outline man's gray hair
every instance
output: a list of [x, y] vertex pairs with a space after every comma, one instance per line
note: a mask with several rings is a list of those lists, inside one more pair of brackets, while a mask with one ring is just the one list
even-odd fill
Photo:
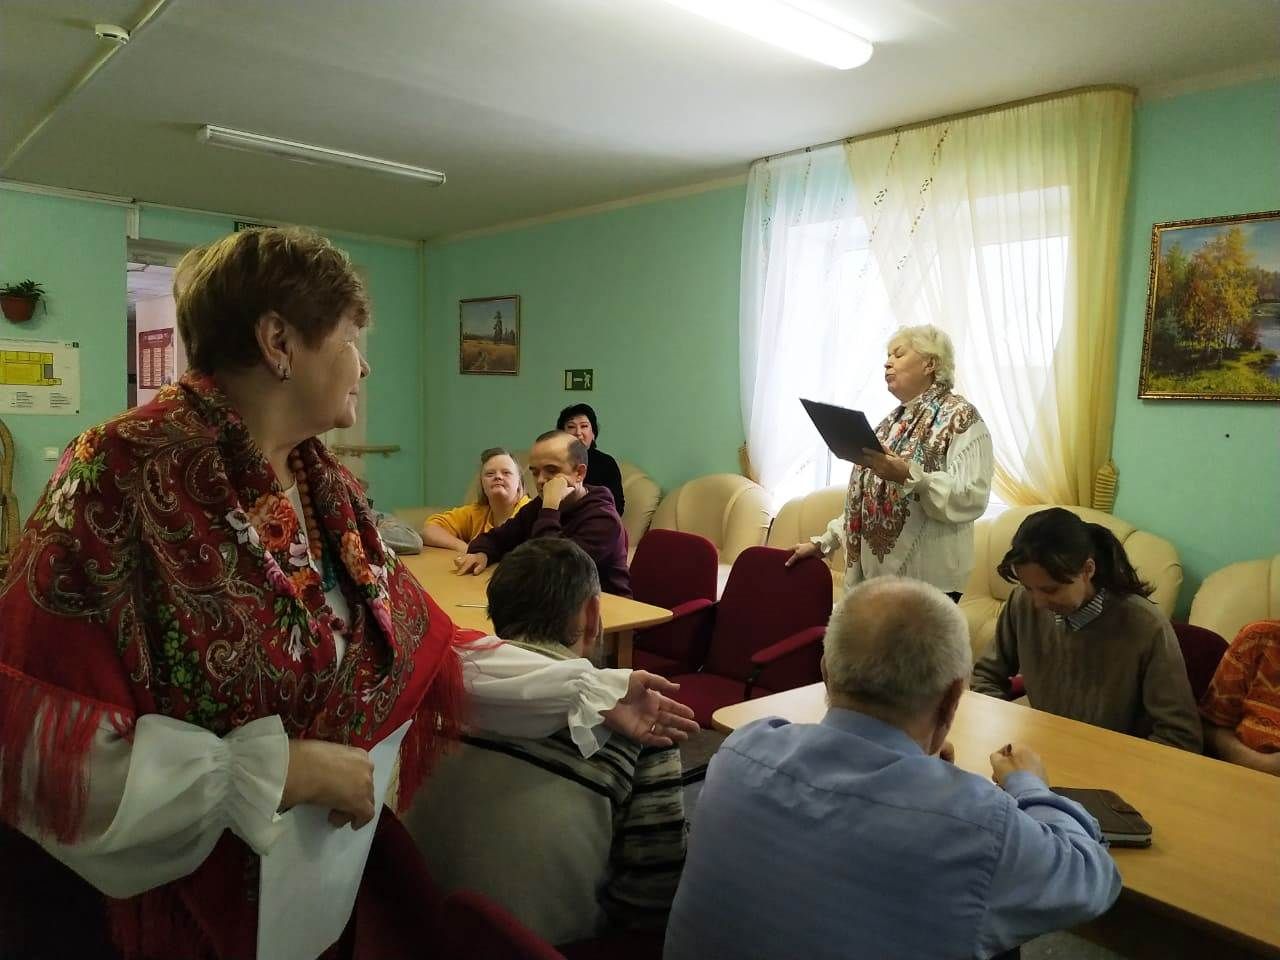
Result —
[[952, 341], [946, 332], [931, 324], [901, 327], [890, 337], [887, 346], [890, 351], [900, 344], [905, 344], [923, 356], [933, 359], [935, 365], [934, 374], [935, 382], [947, 388], [955, 388], [955, 353]]
[[488, 612], [497, 636], [506, 640], [522, 640], [536, 644], [573, 645], [573, 620], [586, 602], [600, 593], [598, 571], [592, 558], [571, 540], [547, 537], [528, 540], [505, 556], [490, 579], [486, 592]]
[[889, 576], [873, 578], [858, 585], [843, 598], [831, 616], [823, 642], [828, 685], [831, 691], [897, 713], [912, 714], [937, 699], [954, 680], [969, 677], [973, 665], [967, 625], [956, 604], [937, 588], [917, 580]]

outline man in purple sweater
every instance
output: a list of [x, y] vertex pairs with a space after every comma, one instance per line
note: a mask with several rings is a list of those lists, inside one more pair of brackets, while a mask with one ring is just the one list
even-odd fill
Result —
[[477, 574], [527, 540], [540, 537], [563, 537], [583, 548], [596, 564], [603, 592], [631, 597], [625, 532], [608, 488], [585, 485], [588, 455], [587, 447], [567, 432], [556, 430], [539, 435], [530, 453], [530, 467], [539, 495], [502, 525], [475, 538], [468, 546], [468, 552], [454, 560], [460, 574]]

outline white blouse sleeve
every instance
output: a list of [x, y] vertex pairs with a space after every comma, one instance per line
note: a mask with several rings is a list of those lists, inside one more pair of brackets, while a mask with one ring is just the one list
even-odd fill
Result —
[[490, 637], [459, 649], [468, 699], [469, 725], [499, 735], [533, 739], [544, 737], [567, 725], [584, 758], [592, 755], [608, 741], [609, 731], [603, 727], [602, 714], [615, 706], [627, 692], [631, 671], [623, 669], [597, 669], [588, 659], [553, 660]]
[[926, 473], [915, 461], [910, 463], [910, 476], [902, 485], [906, 493], [917, 493], [926, 515], [937, 521], [957, 524], [971, 522], [982, 516], [988, 506], [994, 463], [991, 436], [984, 423], [977, 421], [966, 430], [953, 437], [948, 449], [944, 470]]
[[[153, 713], [138, 718], [131, 743], [106, 723], [97, 730], [87, 758], [88, 796], [80, 837], [73, 844], [63, 844], [34, 830], [28, 831], [46, 850], [108, 896], [126, 898], [190, 874], [207, 858], [224, 829], [230, 829], [260, 855], [273, 844], [277, 831], [278, 813], [289, 763], [288, 740], [278, 716], [265, 717], [241, 726], [222, 738], [197, 726]], [[31, 785], [39, 759], [32, 748], [24, 764], [24, 785]]]
[[828, 556], [842, 545], [846, 523], [846, 517], [842, 514], [831, 520], [821, 535], [811, 537], [810, 541], [819, 547], [823, 556]]

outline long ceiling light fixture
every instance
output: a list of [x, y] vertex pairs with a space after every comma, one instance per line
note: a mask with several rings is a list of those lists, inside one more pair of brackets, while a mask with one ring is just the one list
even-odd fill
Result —
[[780, 0], [666, 0], [672, 4], [781, 48], [841, 70], [855, 68], [867, 62], [873, 54], [873, 44], [858, 35]]
[[203, 143], [233, 149], [271, 155], [302, 162], [345, 167], [370, 172], [407, 178], [435, 186], [445, 184], [446, 178], [443, 172], [382, 159], [209, 124], [202, 127], [197, 133], [197, 139]]

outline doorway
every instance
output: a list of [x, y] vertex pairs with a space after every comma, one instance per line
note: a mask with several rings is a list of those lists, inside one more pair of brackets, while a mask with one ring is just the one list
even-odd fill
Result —
[[125, 343], [127, 379], [127, 404], [130, 408], [148, 402], [162, 386], [175, 382], [186, 369], [186, 355], [177, 332], [176, 307], [173, 295], [173, 280], [176, 266], [188, 248], [182, 245], [144, 240], [128, 240], [127, 245], [126, 286], [127, 298]]

